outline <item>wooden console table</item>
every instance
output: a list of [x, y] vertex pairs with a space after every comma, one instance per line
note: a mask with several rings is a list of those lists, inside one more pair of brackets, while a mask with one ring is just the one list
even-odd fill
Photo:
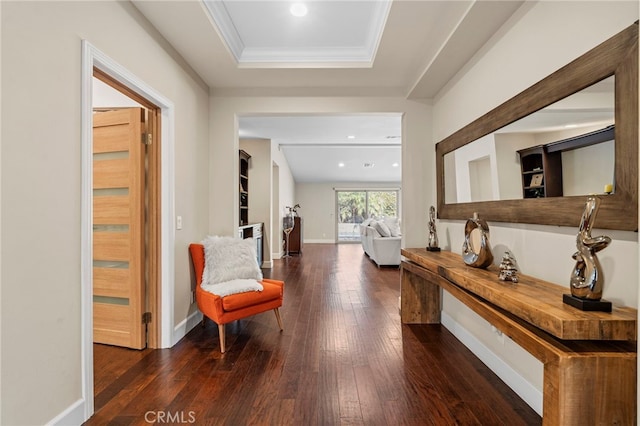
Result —
[[612, 313], [596, 312], [584, 312], [563, 303], [561, 294], [570, 292], [568, 288], [520, 274], [518, 284], [498, 280], [498, 268], [493, 266], [486, 270], [466, 266], [460, 255], [449, 252], [431, 252], [418, 248], [402, 249], [403, 260], [401, 266], [401, 317], [403, 323], [439, 323], [441, 308], [440, 288], [444, 289], [486, 320], [543, 363], [544, 367], [543, 388], [543, 425], [573, 425], [604, 424], [635, 425], [637, 413], [636, 403], [637, 313], [636, 309], [614, 307]]

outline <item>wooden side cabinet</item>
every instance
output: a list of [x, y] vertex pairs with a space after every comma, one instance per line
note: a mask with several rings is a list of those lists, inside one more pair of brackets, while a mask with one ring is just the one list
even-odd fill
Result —
[[[289, 245], [290, 243], [289, 252], [291, 254], [301, 254], [303, 245], [303, 221], [301, 217], [296, 216], [294, 219], [294, 227], [289, 237]], [[283, 231], [283, 238], [285, 242], [284, 247], [285, 254], [287, 252], [286, 235]]]

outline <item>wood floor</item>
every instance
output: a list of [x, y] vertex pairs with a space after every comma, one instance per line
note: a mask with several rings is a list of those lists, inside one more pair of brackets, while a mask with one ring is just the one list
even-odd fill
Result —
[[198, 326], [171, 349], [135, 351], [95, 344], [95, 415], [85, 424], [92, 425], [192, 424], [206, 425], [537, 425], [542, 419], [444, 328], [438, 325], [402, 325], [398, 314], [399, 272], [398, 268], [377, 268], [363, 253], [359, 244], [336, 245], [306, 244], [302, 256], [276, 260], [273, 270], [265, 270], [265, 276], [286, 281], [282, 315], [285, 332], [279, 333], [274, 313], [270, 312], [227, 325], [227, 353], [220, 355], [217, 326], [209, 320], [204, 327]]

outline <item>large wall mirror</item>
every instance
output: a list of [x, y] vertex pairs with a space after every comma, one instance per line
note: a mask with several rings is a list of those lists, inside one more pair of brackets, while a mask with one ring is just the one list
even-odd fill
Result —
[[596, 227], [605, 229], [638, 230], [637, 192], [638, 139], [638, 24], [635, 23], [623, 31], [445, 139], [436, 145], [438, 214], [441, 219], [468, 219], [477, 211], [486, 221], [573, 226], [578, 226], [588, 193], [602, 194]]

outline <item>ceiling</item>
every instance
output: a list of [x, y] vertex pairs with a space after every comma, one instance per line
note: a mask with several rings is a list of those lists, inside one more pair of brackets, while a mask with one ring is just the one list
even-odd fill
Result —
[[[294, 2], [277, 0], [209, 0], [163, 1], [133, 0], [134, 4], [210, 88], [213, 96], [394, 96], [412, 99], [431, 99], [459, 71], [525, 1], [352, 0], [306, 1], [307, 15], [302, 17], [293, 16], [289, 10]], [[380, 115], [347, 115], [343, 116], [240, 117], [240, 136], [267, 138], [278, 142], [286, 157], [295, 180], [300, 182], [329, 181], [338, 182], [353, 181], [400, 182], [401, 165], [387, 169], [386, 164], [400, 162], [400, 117]], [[374, 167], [363, 169], [365, 163], [375, 163]], [[346, 167], [335, 168], [340, 161]]]
[[401, 179], [401, 114], [359, 114], [357, 115], [287, 116], [267, 117], [239, 117], [240, 138], [260, 138], [265, 137], [277, 143], [279, 148], [285, 156], [296, 182], [388, 182], [399, 183]]

